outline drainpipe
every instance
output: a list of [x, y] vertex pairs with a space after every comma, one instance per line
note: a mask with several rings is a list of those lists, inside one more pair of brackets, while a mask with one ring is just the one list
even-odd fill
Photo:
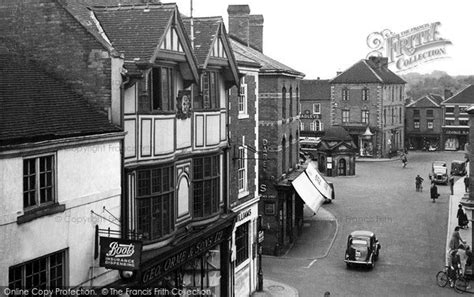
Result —
[[[128, 209], [127, 184], [125, 172], [124, 162], [124, 158], [125, 142], [123, 137], [121, 140], [120, 158], [121, 162], [120, 166], [121, 174], [121, 224], [122, 238], [128, 239], [128, 232], [129, 234], [128, 225]], [[127, 76], [122, 82], [120, 86], [120, 127], [124, 130], [124, 97], [125, 85], [129, 82], [130, 78]]]

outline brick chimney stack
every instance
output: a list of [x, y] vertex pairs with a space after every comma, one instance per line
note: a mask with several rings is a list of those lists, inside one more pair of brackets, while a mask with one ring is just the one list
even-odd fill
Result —
[[261, 52], [263, 51], [263, 24], [264, 20], [262, 15], [250, 15], [250, 9], [248, 5], [229, 5], [227, 10], [228, 14], [229, 34], [232, 37], [234, 37], [246, 45], [254, 48]]
[[386, 57], [384, 57], [370, 56], [369, 59], [374, 65], [380, 69], [383, 68], [388, 68], [388, 58]]
[[444, 91], [444, 98], [445, 100], [451, 97], [453, 94], [451, 91], [452, 90], [446, 89]]

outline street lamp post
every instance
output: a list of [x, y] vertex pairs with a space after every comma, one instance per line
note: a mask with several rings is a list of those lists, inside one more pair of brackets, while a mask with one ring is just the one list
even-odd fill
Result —
[[[467, 153], [469, 162], [468, 161], [469, 169], [468, 173], [469, 183], [469, 192], [464, 194], [464, 196], [461, 201], [461, 203], [467, 211], [471, 210], [471, 223], [474, 219], [474, 182], [470, 173], [474, 171], [474, 162], [470, 162], [470, 160], [474, 160], [473, 156], [474, 152], [474, 105], [466, 110], [469, 115], [469, 143], [473, 145], [468, 145], [468, 149]], [[472, 245], [472, 239], [474, 239], [474, 228], [471, 227], [471, 247]]]

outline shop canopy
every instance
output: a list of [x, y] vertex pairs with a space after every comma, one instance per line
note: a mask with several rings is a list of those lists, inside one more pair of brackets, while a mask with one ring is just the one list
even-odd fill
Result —
[[325, 200], [324, 196], [317, 190], [315, 186], [311, 181], [306, 173], [307, 172], [302, 172], [292, 183], [292, 184], [296, 191], [303, 200], [308, 207], [316, 213]]

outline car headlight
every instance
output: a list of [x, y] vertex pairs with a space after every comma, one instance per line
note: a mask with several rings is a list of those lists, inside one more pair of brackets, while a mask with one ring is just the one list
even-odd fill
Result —
[[345, 257], [346, 259], [349, 258], [349, 255], [346, 253]]

